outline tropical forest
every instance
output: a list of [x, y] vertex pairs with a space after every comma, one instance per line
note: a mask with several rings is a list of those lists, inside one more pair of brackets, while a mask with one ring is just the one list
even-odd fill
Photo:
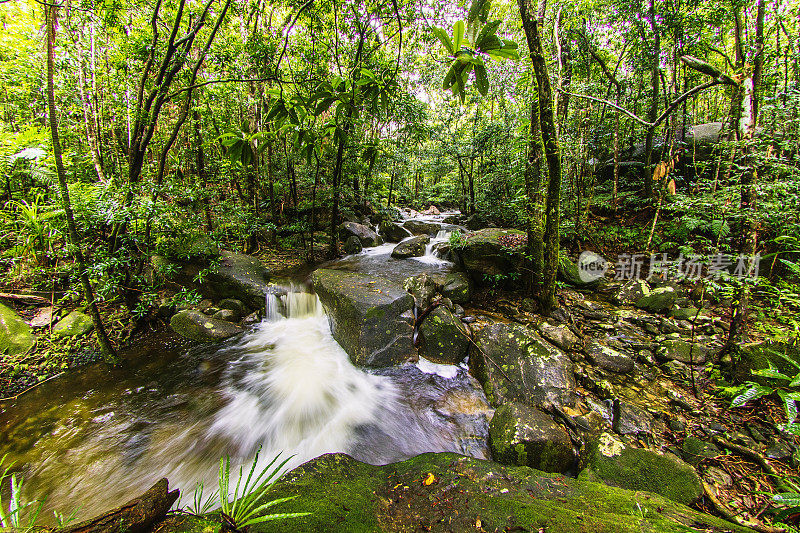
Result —
[[0, 531], [27, 533], [476, 532], [590, 533], [800, 531], [800, 1], [772, 0], [0, 0]]

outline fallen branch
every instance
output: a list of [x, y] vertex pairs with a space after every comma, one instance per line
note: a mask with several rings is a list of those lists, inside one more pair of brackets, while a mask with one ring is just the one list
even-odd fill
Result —
[[16, 294], [10, 293], [0, 292], [0, 298], [4, 299], [15, 300], [20, 301], [27, 304], [49, 304], [50, 302], [48, 299], [41, 297], [33, 295], [21, 294]]
[[796, 490], [785, 483], [780, 475], [765, 457], [753, 450], [744, 446], [736, 444], [720, 436], [716, 436], [712, 439], [715, 443], [754, 461], [770, 476], [773, 483], [780, 492], [796, 492]]
[[704, 492], [706, 496], [716, 511], [724, 518], [739, 525], [764, 533], [785, 533], [786, 529], [769, 526], [759, 521], [749, 521], [736, 514], [718, 499], [712, 487], [704, 481], [702, 481]]

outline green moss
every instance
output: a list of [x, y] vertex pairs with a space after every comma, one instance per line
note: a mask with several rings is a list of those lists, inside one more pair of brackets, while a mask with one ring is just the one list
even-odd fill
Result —
[[0, 354], [18, 355], [27, 352], [33, 345], [34, 341], [34, 337], [29, 326], [11, 309], [0, 303]]

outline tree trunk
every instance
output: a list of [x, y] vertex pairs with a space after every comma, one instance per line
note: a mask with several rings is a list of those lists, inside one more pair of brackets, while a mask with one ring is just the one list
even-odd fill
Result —
[[64, 166], [59, 136], [54, 95], [54, 60], [55, 26], [56, 8], [48, 4], [46, 8], [47, 42], [47, 104], [53, 151], [57, 172], [59, 187], [68, 227], [68, 235], [74, 250], [74, 256], [78, 267], [80, 280], [83, 291], [84, 299], [90, 312], [99, 344], [105, 360], [112, 364], [117, 364], [119, 360], [118, 355], [108, 339], [95, 299], [93, 290], [88, 275], [82, 249], [82, 240], [78, 233], [72, 209]]
[[[655, 18], [655, 0], [649, 0], [649, 12], [650, 24], [654, 39], [651, 62], [651, 82], [652, 96], [648, 116], [648, 122], [654, 123], [658, 116], [659, 103], [660, 61], [660, 35]], [[653, 178], [653, 144], [655, 132], [655, 128], [650, 127], [647, 131], [645, 141], [644, 190], [644, 198], [651, 201], [654, 197]]]
[[542, 188], [541, 163], [543, 155], [539, 108], [538, 88], [534, 87], [531, 96], [530, 127], [525, 173], [527, 229], [527, 251], [530, 258], [529, 263], [529, 269], [526, 273], [528, 293], [536, 297], [541, 293], [542, 289], [544, 266], [544, 196]]

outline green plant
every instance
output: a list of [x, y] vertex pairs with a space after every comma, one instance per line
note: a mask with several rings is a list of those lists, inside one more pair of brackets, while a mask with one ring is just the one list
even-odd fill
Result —
[[449, 237], [449, 244], [452, 249], [456, 250], [463, 249], [467, 244], [467, 239], [465, 235], [460, 231], [456, 230], [451, 233]]
[[[40, 500], [36, 506], [37, 501], [25, 502], [22, 495], [23, 478], [16, 473], [8, 474], [13, 465], [13, 461], [3, 470], [0, 476], [0, 485], [6, 478], [10, 478], [11, 486], [10, 498], [7, 512], [1, 498], [0, 501], [0, 527], [9, 529], [13, 528], [28, 531], [32, 530], [35, 524], [44, 502]], [[32, 507], [32, 511], [28, 516], [27, 525], [23, 525], [22, 513], [27, 507]], [[2, 467], [7, 455], [4, 455], [0, 460], [0, 469]]]
[[796, 422], [798, 415], [798, 407], [796, 402], [800, 401], [800, 364], [789, 356], [776, 350], [769, 350], [780, 358], [793, 368], [794, 375], [790, 375], [779, 370], [771, 360], [767, 359], [768, 369], [751, 370], [752, 374], [768, 380], [766, 385], [752, 381], [748, 381], [740, 388], [740, 392], [733, 400], [731, 406], [736, 407], [744, 405], [749, 402], [765, 396], [774, 395], [779, 396], [787, 417], [787, 422], [781, 425], [779, 429], [795, 435], [800, 435], [800, 423]]
[[282, 474], [281, 470], [292, 457], [288, 457], [276, 466], [280, 453], [273, 458], [270, 462], [260, 473], [254, 477], [260, 451], [256, 453], [246, 479], [243, 476], [243, 467], [239, 467], [239, 476], [232, 494], [230, 488], [230, 457], [226, 456], [220, 459], [219, 476], [219, 498], [225, 528], [231, 531], [239, 531], [251, 525], [264, 522], [306, 516], [310, 514], [305, 512], [297, 513], [286, 513], [262, 514], [268, 509], [296, 498], [296, 496], [268, 500], [269, 492], [271, 488], [280, 478]]

